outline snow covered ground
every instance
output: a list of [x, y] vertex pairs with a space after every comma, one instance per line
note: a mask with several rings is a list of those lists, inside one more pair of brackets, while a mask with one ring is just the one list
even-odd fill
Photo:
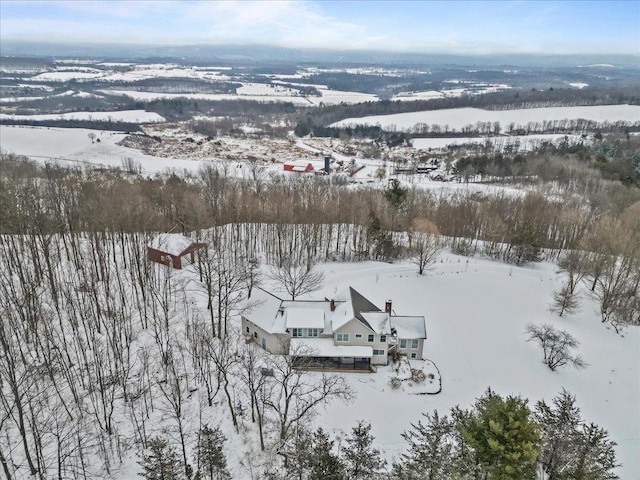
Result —
[[640, 122], [640, 106], [634, 105], [608, 105], [601, 106], [555, 107], [493, 111], [474, 108], [466, 108], [450, 109], [350, 118], [335, 123], [330, 126], [346, 126], [359, 124], [370, 125], [379, 125], [385, 129], [407, 130], [422, 122], [430, 126], [436, 124], [442, 126], [446, 125], [459, 130], [468, 125], [474, 126], [478, 122], [499, 122], [504, 130], [509, 124], [526, 125], [530, 122], [539, 122], [559, 120], [583, 119], [599, 122], [611, 122], [622, 121], [634, 123]]
[[[165, 118], [154, 112], [147, 112], [143, 110], [124, 110], [122, 111], [84, 112], [71, 112], [60, 114], [46, 114], [24, 115], [4, 114], [0, 113], [0, 120], [32, 121], [49, 120], [80, 120], [140, 123], [157, 123], [164, 122]], [[71, 91], [70, 95], [75, 92]]]
[[[265, 142], [253, 143], [248, 140], [238, 140], [224, 137], [220, 140], [226, 153], [214, 156], [162, 156], [145, 154], [139, 150], [116, 144], [126, 137], [126, 133], [83, 129], [0, 125], [0, 150], [23, 155], [41, 163], [53, 161], [71, 165], [94, 165], [98, 167], [122, 167], [124, 159], [128, 158], [139, 164], [143, 174], [165, 173], [168, 169], [179, 173], [184, 171], [195, 172], [204, 164], [222, 166], [226, 164], [227, 174], [241, 178], [250, 177], [249, 168], [239, 168], [245, 155], [267, 146]], [[502, 193], [512, 196], [525, 195], [527, 188], [483, 183], [466, 183], [431, 181], [427, 175], [396, 175], [406, 187], [433, 191], [438, 197], [448, 197], [475, 192], [489, 195]], [[333, 160], [342, 160], [348, 164], [352, 158], [324, 146], [317, 148], [307, 144], [304, 139], [296, 139], [294, 151], [288, 141], [270, 145], [275, 150], [268, 154], [280, 158], [282, 162], [266, 163], [262, 166], [265, 180], [273, 174], [292, 175], [283, 171], [282, 161], [301, 158], [301, 152], [309, 152], [309, 161], [319, 161], [318, 153], [331, 153]], [[382, 164], [382, 160], [358, 159], [358, 163], [364, 167], [352, 177], [352, 188], [371, 187], [384, 189], [387, 185], [388, 179], [379, 180], [375, 175]], [[89, 136], [92, 132], [101, 141], [92, 143]], [[392, 175], [392, 167], [387, 165], [387, 174]], [[224, 160], [225, 155], [236, 160]]]
[[[433, 373], [435, 364], [441, 376], [442, 392], [431, 396], [439, 388], [434, 384], [413, 384], [405, 379], [399, 389], [392, 389], [390, 379], [399, 375], [391, 366], [378, 368], [378, 372], [345, 374], [357, 397], [349, 404], [334, 402], [319, 412], [312, 422], [314, 427], [320, 426], [340, 442], [360, 419], [371, 423], [376, 445], [390, 464], [407, 448], [400, 434], [421, 418], [421, 413], [437, 410], [443, 415], [456, 405], [467, 408], [489, 387], [501, 395], [518, 395], [528, 398], [532, 408], [539, 399], [550, 400], [564, 388], [575, 395], [584, 420], [596, 423], [609, 431], [611, 439], [618, 443], [617, 457], [621, 465], [616, 472], [622, 480], [640, 478], [640, 464], [637, 454], [640, 442], [640, 328], [628, 328], [620, 336], [600, 322], [596, 305], [583, 286], [581, 290], [582, 307], [577, 313], [560, 318], [548, 311], [552, 296], [564, 280], [551, 262], [519, 267], [482, 258], [469, 258], [444, 252], [434, 267], [423, 276], [416, 274], [416, 266], [407, 262], [392, 264], [377, 262], [320, 264], [326, 276], [324, 288], [307, 296], [313, 298], [333, 297], [350, 285], [379, 306], [391, 298], [396, 315], [424, 315], [428, 324], [423, 361], [411, 361], [409, 366]], [[579, 352], [588, 364], [584, 371], [565, 366], [554, 373], [543, 364], [540, 347], [526, 341], [525, 328], [528, 323], [551, 323], [557, 328], [569, 331], [580, 343]], [[241, 418], [241, 434], [234, 432], [223, 401], [218, 397], [214, 407], [205, 409], [203, 416], [210, 424], [220, 426], [226, 435], [229, 466], [235, 478], [249, 478], [248, 466], [252, 459], [258, 464], [266, 460], [255, 450], [257, 439], [249, 418]], [[137, 479], [137, 456], [133, 452], [118, 473], [118, 479]], [[187, 402], [185, 416], [194, 429], [199, 415], [195, 402]], [[183, 271], [184, 277], [195, 276], [195, 272]], [[168, 422], [160, 417], [151, 421]]]
[[197, 93], [162, 93], [139, 91], [120, 90], [116, 89], [101, 90], [106, 94], [127, 96], [137, 101], [150, 101], [162, 98], [183, 98], [214, 101], [227, 100], [249, 100], [263, 102], [289, 102], [299, 106], [315, 106], [322, 104], [358, 103], [368, 101], [378, 101], [378, 96], [370, 94], [325, 89], [318, 89], [322, 96], [304, 96], [296, 90], [281, 87], [273, 88], [266, 84], [246, 84], [237, 89], [236, 93], [215, 94]]
[[[197, 171], [204, 161], [156, 157], [144, 154], [135, 149], [117, 145], [127, 134], [120, 132], [81, 129], [14, 126], [0, 125], [0, 148], [4, 151], [23, 155], [41, 162], [56, 161], [69, 164], [86, 164], [100, 166], [122, 167], [123, 159], [130, 158], [141, 165], [143, 173], [151, 174], [164, 172], [168, 169], [180, 171], [185, 169], [189, 171]], [[90, 140], [89, 134], [94, 134], [100, 142]]]
[[[392, 390], [388, 382], [391, 372], [384, 368], [372, 375], [352, 374], [350, 383], [358, 392], [356, 401], [348, 405], [333, 403], [317, 419], [315, 423], [337, 435], [347, 434], [359, 419], [371, 422], [377, 445], [389, 460], [396, 459], [405, 448], [401, 433], [420, 418], [420, 413], [435, 410], [445, 414], [454, 405], [468, 406], [489, 387], [503, 395], [521, 395], [530, 399], [530, 406], [540, 399], [549, 400], [564, 388], [577, 396], [577, 403], [585, 420], [592, 421], [609, 430], [611, 438], [618, 443], [618, 459], [622, 464], [617, 473], [624, 479], [640, 478], [640, 402], [640, 328], [629, 328], [621, 336], [600, 322], [596, 303], [582, 290], [582, 307], [578, 313], [561, 318], [548, 311], [553, 291], [558, 289], [563, 280], [556, 272], [556, 266], [548, 263], [519, 267], [484, 259], [444, 254], [432, 270], [422, 277], [417, 275], [415, 266], [407, 263], [393, 264], [370, 262], [355, 264], [326, 264], [323, 268], [326, 274], [325, 288], [314, 295], [320, 298], [332, 295], [350, 285], [380, 306], [389, 297], [397, 314], [424, 314], [427, 320], [426, 358], [436, 363], [442, 375], [442, 392], [437, 395], [413, 395], [408, 391]], [[568, 331], [581, 342], [579, 352], [589, 365], [584, 371], [566, 367], [554, 373], [544, 366], [539, 347], [525, 341], [524, 327], [529, 323], [551, 323], [556, 327]]]
[[412, 139], [412, 144], [414, 148], [421, 150], [438, 149], [447, 147], [451, 145], [476, 144], [483, 145], [488, 141], [497, 149], [501, 150], [510, 145], [515, 151], [530, 151], [539, 146], [544, 142], [549, 142], [556, 145], [565, 140], [565, 136], [570, 144], [578, 143], [583, 139], [578, 135], [548, 134], [531, 134], [533, 135], [513, 136], [483, 137], [467, 137], [461, 138], [457, 137], [439, 138], [416, 138]]

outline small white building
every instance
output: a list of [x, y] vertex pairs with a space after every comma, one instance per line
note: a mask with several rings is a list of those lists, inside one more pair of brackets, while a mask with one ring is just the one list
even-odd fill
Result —
[[421, 359], [426, 338], [426, 325], [424, 316], [398, 316], [393, 313], [392, 301], [386, 301], [383, 311], [354, 289], [350, 288], [345, 295], [336, 299], [312, 300], [283, 300], [268, 292], [257, 288], [255, 295], [258, 307], [241, 317], [243, 335], [273, 354], [288, 354], [306, 358], [313, 367], [332, 369], [350, 369], [369, 370], [371, 366], [388, 364], [389, 357], [399, 353], [411, 359]]

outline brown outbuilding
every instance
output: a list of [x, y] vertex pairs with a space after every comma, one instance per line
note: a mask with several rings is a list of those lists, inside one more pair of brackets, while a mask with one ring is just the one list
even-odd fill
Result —
[[170, 265], [176, 269], [181, 269], [183, 265], [183, 257], [185, 262], [194, 263], [195, 259], [195, 251], [206, 246], [206, 244], [194, 242], [192, 239], [181, 234], [163, 233], [154, 238], [148, 245], [148, 260], [165, 265]]

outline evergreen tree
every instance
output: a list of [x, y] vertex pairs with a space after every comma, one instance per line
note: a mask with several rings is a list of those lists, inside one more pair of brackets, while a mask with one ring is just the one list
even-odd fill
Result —
[[476, 458], [486, 473], [488, 480], [515, 480], [536, 479], [535, 462], [538, 455], [537, 447], [539, 440], [538, 426], [532, 418], [526, 401], [518, 397], [509, 396], [505, 399], [489, 390], [484, 396], [477, 400], [474, 411], [466, 424], [459, 425], [461, 436], [473, 451]]
[[198, 439], [196, 447], [196, 458], [199, 469], [196, 477], [211, 480], [226, 480], [231, 478], [227, 469], [226, 457], [224, 453], [224, 442], [227, 440], [218, 427], [212, 429], [205, 425], [198, 433]]
[[608, 439], [608, 432], [593, 423], [587, 425], [583, 425], [577, 450], [575, 466], [570, 470], [565, 478], [573, 480], [613, 480], [619, 478], [611, 471], [617, 466], [615, 449], [616, 443]]
[[548, 405], [543, 401], [539, 401], [536, 406], [536, 418], [541, 427], [541, 440], [539, 459], [549, 480], [565, 479], [571, 463], [574, 459], [574, 452], [579, 442], [579, 427], [581, 422], [579, 409], [575, 404], [575, 398], [564, 389], [559, 396], [554, 398], [552, 407]]
[[409, 452], [402, 455], [403, 463], [394, 465], [394, 473], [399, 480], [412, 480], [416, 479], [437, 480], [448, 478], [451, 472], [454, 440], [453, 435], [454, 426], [452, 422], [446, 415], [441, 418], [436, 410], [433, 415], [423, 414], [426, 420], [424, 425], [421, 420], [416, 424], [411, 424], [412, 430], [403, 433], [402, 437], [409, 443]]
[[452, 467], [453, 475], [450, 477], [457, 480], [462, 479], [486, 479], [486, 473], [476, 451], [466, 442], [463, 433], [471, 424], [475, 418], [475, 411], [463, 409], [457, 406], [451, 408], [450, 414], [454, 428], [452, 432], [453, 440], [453, 463]]
[[305, 480], [310, 468], [311, 461], [310, 456], [312, 452], [312, 443], [311, 434], [308, 430], [301, 426], [296, 424], [286, 441], [279, 449], [278, 453], [284, 458], [284, 469], [287, 479]]
[[541, 427], [542, 440], [539, 460], [543, 466], [548, 480], [606, 480], [618, 478], [612, 471], [616, 466], [615, 442], [608, 439], [608, 433], [603, 429], [593, 424], [584, 425], [580, 415], [580, 410], [575, 404], [575, 397], [563, 389], [560, 395], [553, 399], [553, 406], [549, 406], [543, 401], [538, 402], [536, 409], [536, 417]]
[[330, 440], [328, 434], [325, 434], [321, 427], [314, 434], [312, 440], [312, 447], [309, 453], [310, 457], [310, 463], [309, 480], [341, 480], [345, 478], [345, 465], [333, 451], [334, 441]]
[[402, 187], [401, 183], [396, 179], [390, 179], [389, 184], [387, 188], [384, 192], [384, 197], [387, 201], [395, 210], [399, 211], [403, 209], [408, 201], [409, 191], [407, 188]]
[[371, 425], [360, 421], [357, 426], [352, 429], [352, 433], [347, 439], [347, 446], [345, 450], [345, 457], [348, 467], [348, 477], [351, 479], [361, 479], [368, 478], [374, 473], [384, 467], [387, 463], [381, 458], [379, 449], [373, 448], [373, 442], [374, 438], [370, 433]]
[[143, 472], [138, 474], [148, 480], [178, 480], [182, 478], [183, 466], [175, 449], [169, 446], [168, 440], [158, 437], [149, 439], [147, 452], [139, 463], [143, 468]]

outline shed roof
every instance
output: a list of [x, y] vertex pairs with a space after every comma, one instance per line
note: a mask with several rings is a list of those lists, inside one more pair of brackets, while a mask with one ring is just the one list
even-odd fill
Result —
[[181, 234], [163, 233], [152, 239], [148, 246], [156, 250], [175, 256], [179, 256], [194, 244], [193, 240]]

